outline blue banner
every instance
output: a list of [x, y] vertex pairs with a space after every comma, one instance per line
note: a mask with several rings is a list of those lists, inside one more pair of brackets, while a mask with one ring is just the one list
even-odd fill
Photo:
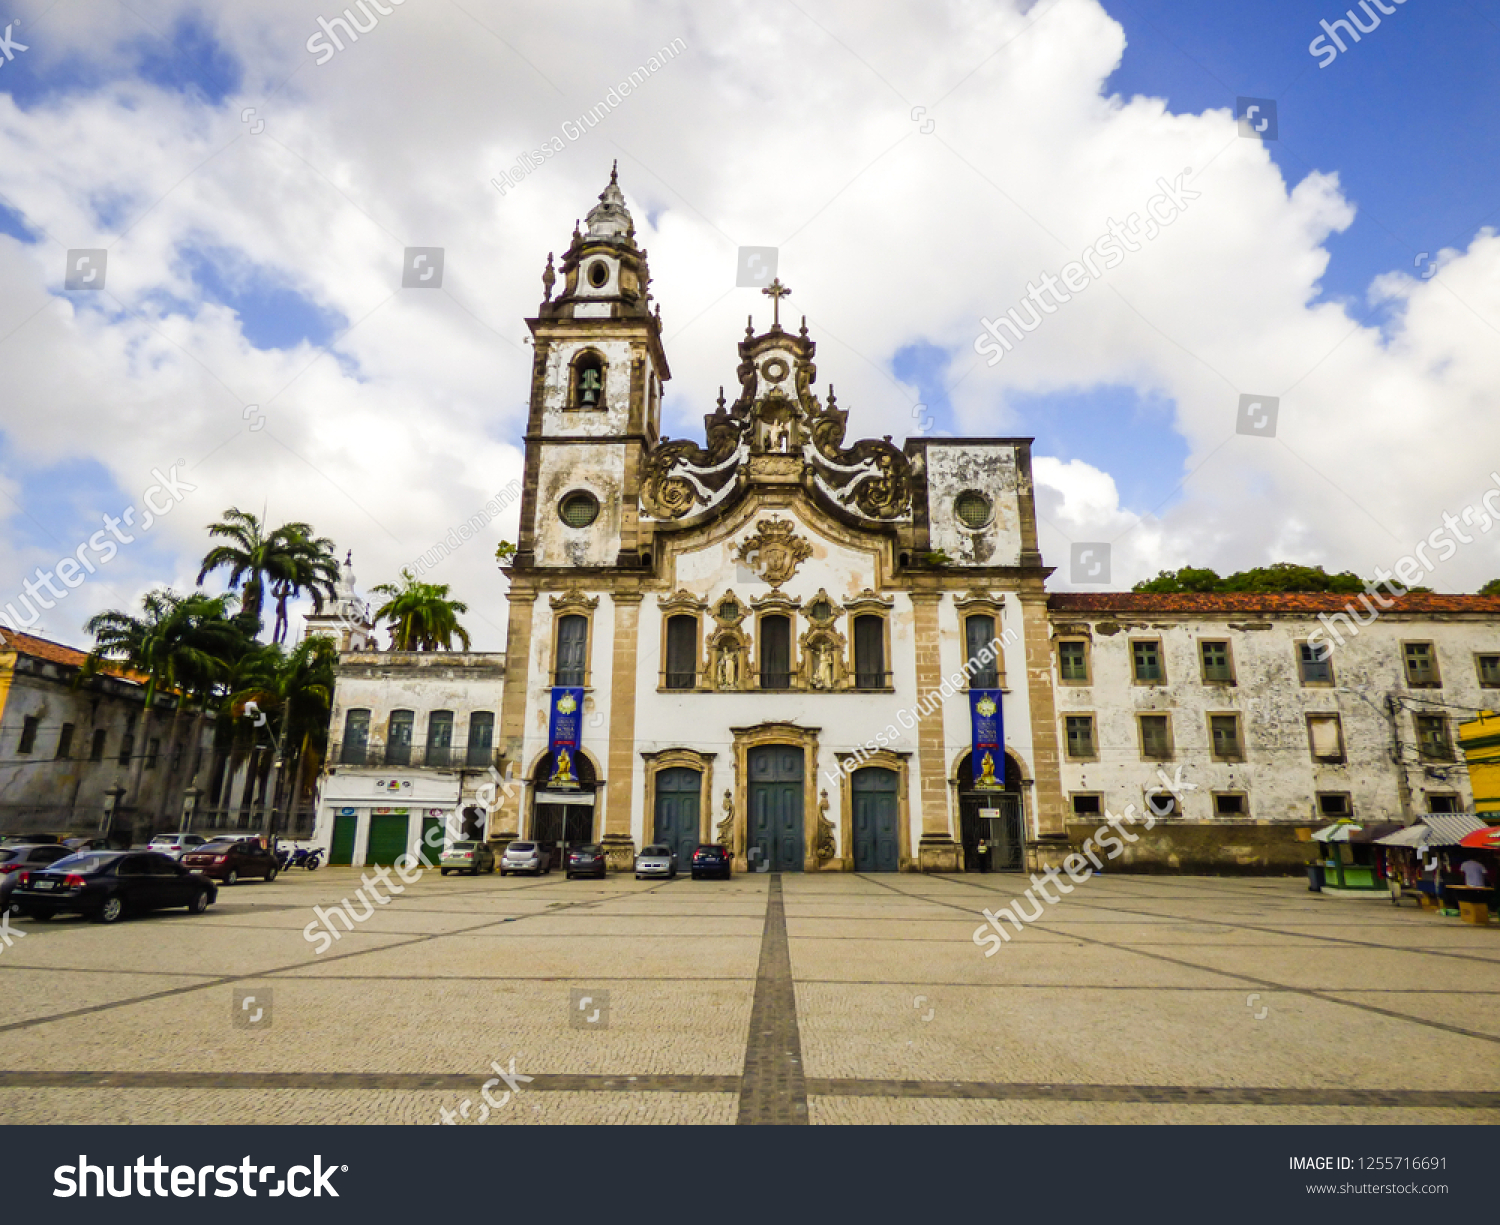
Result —
[[552, 761], [552, 774], [546, 785], [553, 789], [575, 789], [580, 786], [573, 760], [579, 750], [584, 689], [580, 687], [553, 687], [552, 692], [549, 732], [549, 745]]
[[1003, 718], [1000, 689], [970, 689], [969, 697], [971, 715], [973, 780], [976, 788], [1000, 790], [1004, 785]]

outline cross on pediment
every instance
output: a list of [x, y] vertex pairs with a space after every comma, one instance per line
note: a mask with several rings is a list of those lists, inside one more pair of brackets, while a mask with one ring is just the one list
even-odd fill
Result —
[[789, 288], [785, 286], [776, 277], [771, 284], [760, 292], [771, 297], [773, 301], [773, 327], [779, 329], [779, 307], [780, 299], [791, 292]]

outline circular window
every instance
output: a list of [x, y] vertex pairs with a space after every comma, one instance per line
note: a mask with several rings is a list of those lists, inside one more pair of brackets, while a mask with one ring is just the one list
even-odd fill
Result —
[[581, 528], [591, 525], [599, 514], [599, 501], [590, 493], [579, 491], [567, 495], [560, 504], [559, 513], [564, 523], [570, 527]]
[[603, 261], [596, 261], [589, 267], [588, 278], [590, 285], [596, 288], [601, 288], [608, 282], [610, 274], [608, 265]]
[[772, 383], [779, 383], [786, 379], [790, 371], [789, 367], [785, 361], [778, 357], [773, 357], [762, 364], [760, 368], [763, 376]]
[[977, 491], [968, 491], [959, 495], [954, 504], [955, 515], [964, 526], [973, 529], [983, 528], [991, 521], [992, 513], [991, 503], [987, 497]]

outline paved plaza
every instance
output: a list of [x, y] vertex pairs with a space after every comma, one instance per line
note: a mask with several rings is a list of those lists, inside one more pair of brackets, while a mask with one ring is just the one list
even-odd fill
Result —
[[[108, 927], [76, 919], [13, 922], [12, 944], [0, 949], [0, 1121], [7, 1123], [438, 1123], [445, 1110], [462, 1125], [561, 1123], [1500, 1123], [1500, 926], [1480, 929], [1377, 899], [1335, 899], [1308, 893], [1303, 880], [1105, 875], [1088, 881], [989, 957], [972, 941], [982, 908], [1008, 903], [1027, 882], [1019, 876], [743, 875], [724, 882], [425, 876], [319, 955], [303, 934], [317, 907], [356, 897], [361, 870], [333, 868], [223, 889], [207, 916], [169, 912]], [[512, 1070], [520, 1090], [510, 1093], [491, 1066]]]

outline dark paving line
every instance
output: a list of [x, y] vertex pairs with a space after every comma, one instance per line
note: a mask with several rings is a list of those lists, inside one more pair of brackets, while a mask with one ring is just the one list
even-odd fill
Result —
[[[805, 1081], [808, 1094], [815, 1097], [863, 1097], [1019, 1101], [1108, 1102], [1184, 1105], [1233, 1105], [1500, 1109], [1500, 1092], [1209, 1086], [1063, 1084], [810, 1078]], [[187, 1072], [0, 1072], [0, 1090], [78, 1089], [147, 1090], [455, 1091], [471, 1090], [480, 1074], [387, 1073]], [[564, 1092], [743, 1093], [741, 1076], [661, 1074], [652, 1075], [538, 1074], [525, 1083], [523, 1091]]]
[[[1188, 992], [1209, 992], [1240, 993], [1244, 988], [1237, 986], [1182, 986], [1025, 982], [1006, 982], [998, 985], [1007, 990], [1094, 991], [1136, 992], [1154, 994]], [[948, 988], [993, 991], [997, 985], [992, 982], [867, 979], [845, 980], [802, 976], [796, 981], [803, 985], [828, 985], [911, 989]], [[1500, 995], [1500, 990], [1417, 988], [1331, 988], [1338, 993], [1393, 995], [1438, 995], [1449, 996]]]
[[20, 1021], [0, 1024], [0, 1034], [94, 1014], [115, 1009], [220, 987], [246, 981], [257, 980], [315, 965], [329, 965], [355, 957], [370, 956], [453, 936], [466, 934], [502, 923], [521, 922], [536, 915], [524, 915], [514, 918], [487, 918], [481, 923], [447, 932], [425, 934], [402, 940], [397, 940], [372, 949], [352, 950], [319, 960], [304, 961], [249, 973], [218, 976], [206, 981]]
[[[1263, 988], [1316, 999], [1341, 1007], [1348, 1007], [1417, 1025], [1463, 1036], [1494, 1044], [1500, 1044], [1500, 1036], [1343, 998], [1331, 993], [1277, 982], [1236, 971], [1207, 966], [1158, 953], [1085, 936], [1074, 936], [1076, 940], [1160, 961], [1180, 967], [1232, 979]], [[934, 900], [932, 904], [958, 909], [966, 909], [958, 903]], [[893, 887], [871, 879], [870, 883], [900, 893]], [[1236, 946], [1226, 945], [1221, 947], [1231, 949]], [[1355, 992], [1359, 988], [1345, 988]], [[1237, 925], [1221, 924], [1232, 928]]]
[[[385, 1073], [191, 1072], [92, 1072], [0, 1071], [0, 1089], [200, 1089], [262, 1090], [271, 1089], [326, 1090], [470, 1090], [484, 1074]], [[581, 1074], [537, 1074], [524, 1083], [524, 1091], [626, 1091], [696, 1093], [734, 1093], [740, 1090], [741, 1077], [729, 1075], [658, 1075], [616, 1076]]]
[[737, 1120], [740, 1125], [804, 1125], [808, 1123], [806, 1086], [803, 1069], [780, 874], [772, 873], [769, 879], [766, 914], [755, 990], [749, 1025]]
[[1226, 1105], [1380, 1107], [1432, 1107], [1470, 1109], [1500, 1109], [1500, 1092], [1420, 1090], [1378, 1090], [1303, 1088], [1120, 1085], [1078, 1085], [811, 1078], [807, 1081], [808, 1094], [815, 1097], [880, 1097], [1087, 1102], [1121, 1102], [1189, 1105]]

